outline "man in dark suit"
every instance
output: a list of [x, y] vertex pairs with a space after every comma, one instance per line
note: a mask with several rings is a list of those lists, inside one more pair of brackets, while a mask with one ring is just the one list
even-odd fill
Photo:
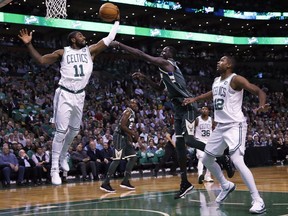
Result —
[[19, 165], [25, 167], [24, 177], [26, 181], [26, 184], [29, 184], [29, 181], [32, 180], [32, 182], [36, 182], [36, 177], [35, 168], [34, 170], [35, 165], [34, 161], [30, 158], [29, 158], [24, 149], [21, 149], [18, 154], [18, 161]]

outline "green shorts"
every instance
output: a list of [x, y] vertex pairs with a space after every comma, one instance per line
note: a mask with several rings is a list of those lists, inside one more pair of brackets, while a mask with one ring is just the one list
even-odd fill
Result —
[[136, 152], [134, 147], [130, 141], [129, 140], [127, 135], [125, 135], [118, 133], [115, 132], [113, 135], [113, 141], [114, 147], [113, 160], [117, 160], [124, 159], [136, 156]]

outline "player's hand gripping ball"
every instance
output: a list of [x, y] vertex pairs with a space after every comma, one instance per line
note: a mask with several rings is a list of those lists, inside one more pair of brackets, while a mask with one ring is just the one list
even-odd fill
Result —
[[118, 20], [119, 18], [119, 8], [115, 5], [111, 3], [105, 3], [100, 7], [99, 11], [99, 15], [102, 20], [107, 22], [111, 22], [115, 20]]

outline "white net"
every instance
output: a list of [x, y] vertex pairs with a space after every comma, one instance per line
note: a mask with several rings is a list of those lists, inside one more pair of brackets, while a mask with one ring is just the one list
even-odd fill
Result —
[[46, 17], [47, 19], [52, 18], [65, 18], [67, 17], [66, 8], [66, 0], [46, 0]]

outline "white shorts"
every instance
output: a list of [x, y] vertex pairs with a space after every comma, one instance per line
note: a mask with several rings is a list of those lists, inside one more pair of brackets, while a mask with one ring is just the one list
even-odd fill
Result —
[[234, 123], [225, 123], [227, 124], [218, 123], [216, 127], [211, 134], [207, 143], [204, 151], [208, 154], [215, 157], [218, 157], [223, 155], [224, 151], [228, 146], [229, 148], [229, 153], [230, 155], [234, 153], [238, 148], [243, 156], [244, 155], [245, 149], [245, 144], [247, 129], [247, 123], [245, 122], [236, 122]]
[[69, 126], [76, 129], [79, 129], [82, 121], [83, 109], [85, 97], [85, 91], [82, 92], [78, 94], [71, 93], [59, 88], [57, 88], [55, 92], [53, 103], [53, 107], [54, 107], [52, 123], [55, 123], [56, 130], [60, 132], [66, 132]]

